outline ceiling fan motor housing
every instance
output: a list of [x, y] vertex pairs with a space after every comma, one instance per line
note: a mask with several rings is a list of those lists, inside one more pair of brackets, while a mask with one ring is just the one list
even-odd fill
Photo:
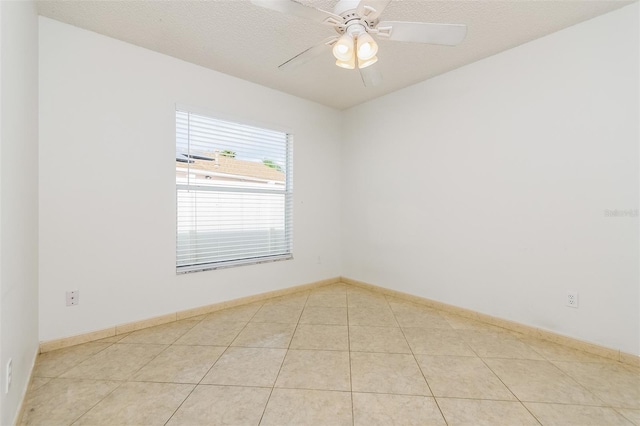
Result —
[[[357, 10], [360, 0], [340, 0], [336, 5], [333, 12], [343, 18], [343, 23], [335, 26], [336, 31], [340, 34], [347, 32], [350, 34], [355, 35], [363, 31], [367, 32], [375, 26], [377, 19], [373, 20], [367, 19], [366, 16], [361, 16]], [[346, 31], [354, 25], [358, 25], [358, 30], [354, 29], [349, 31]]]

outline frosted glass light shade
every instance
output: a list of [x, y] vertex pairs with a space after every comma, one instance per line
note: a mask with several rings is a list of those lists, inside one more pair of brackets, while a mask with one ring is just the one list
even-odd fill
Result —
[[355, 55], [353, 55], [346, 61], [336, 60], [336, 65], [342, 68], [349, 69], [354, 69], [355, 67]]
[[378, 61], [378, 60], [377, 56], [373, 56], [373, 57], [365, 61], [358, 60], [358, 68], [362, 69], [372, 65]]
[[378, 46], [374, 39], [366, 32], [359, 35], [357, 39], [357, 56], [360, 61], [367, 61], [371, 59], [376, 56], [378, 50]]
[[354, 54], [354, 41], [350, 34], [345, 34], [340, 37], [333, 47], [333, 55], [337, 60], [346, 62], [353, 58]]

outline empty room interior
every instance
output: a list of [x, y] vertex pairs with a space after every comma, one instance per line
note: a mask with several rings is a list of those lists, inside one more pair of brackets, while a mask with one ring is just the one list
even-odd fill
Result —
[[414, 0], [2, 1], [0, 14], [0, 425], [640, 425], [640, 134], [639, 5], [637, 1], [421, 1]]

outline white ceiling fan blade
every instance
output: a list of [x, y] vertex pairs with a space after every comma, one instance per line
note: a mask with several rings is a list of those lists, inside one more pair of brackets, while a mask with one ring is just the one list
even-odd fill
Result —
[[[458, 44], [463, 41], [466, 35], [467, 29], [466, 25], [460, 24], [450, 24], [428, 23], [413, 22], [393, 21], [381, 21], [377, 26], [380, 37], [384, 37], [390, 40], [445, 45], [453, 46]], [[391, 30], [387, 38], [385, 29], [390, 28]]]
[[372, 21], [378, 18], [391, 1], [392, 0], [361, 0], [357, 7], [357, 13], [367, 19]]
[[366, 87], [371, 87], [378, 86], [382, 81], [382, 75], [376, 66], [377, 65], [372, 65], [365, 68], [360, 68], [359, 71], [363, 82]]
[[291, 70], [296, 68], [308, 62], [313, 59], [322, 54], [327, 50], [335, 43], [338, 38], [337, 36], [333, 36], [326, 39], [319, 44], [307, 49], [304, 51], [285, 62], [278, 67], [281, 70]]
[[305, 18], [321, 23], [328, 24], [334, 26], [343, 23], [343, 18], [330, 12], [301, 4], [294, 0], [250, 0], [253, 4], [264, 8]]

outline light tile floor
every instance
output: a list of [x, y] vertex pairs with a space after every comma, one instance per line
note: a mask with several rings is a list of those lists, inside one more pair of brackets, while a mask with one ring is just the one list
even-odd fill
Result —
[[236, 308], [39, 355], [33, 381], [26, 398], [22, 424], [67, 425], [368, 425], [640, 425], [640, 369], [421, 306], [342, 284]]

